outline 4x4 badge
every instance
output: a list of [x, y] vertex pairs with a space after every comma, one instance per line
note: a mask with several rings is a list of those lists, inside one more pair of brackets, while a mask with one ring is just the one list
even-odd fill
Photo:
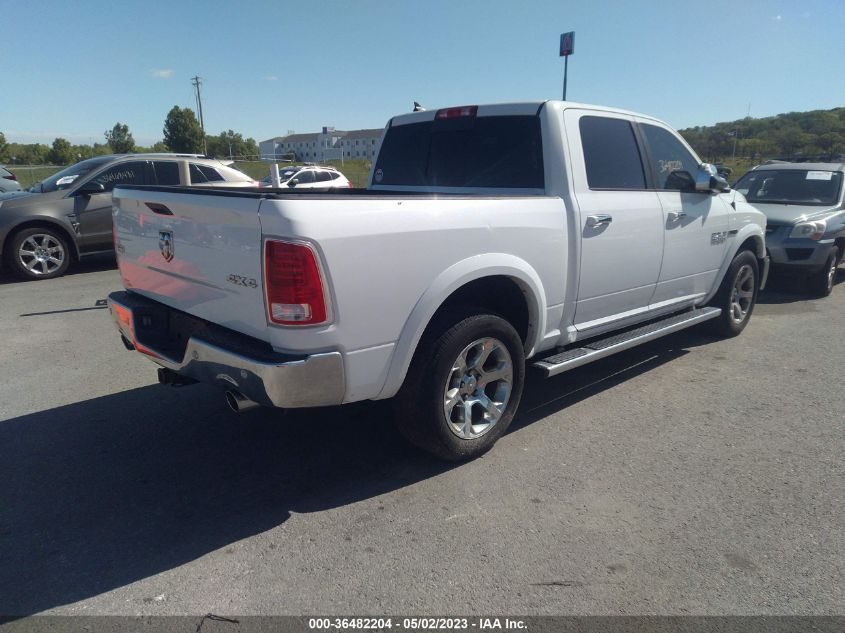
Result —
[[172, 231], [159, 231], [159, 245], [162, 256], [168, 263], [174, 258], [174, 244]]

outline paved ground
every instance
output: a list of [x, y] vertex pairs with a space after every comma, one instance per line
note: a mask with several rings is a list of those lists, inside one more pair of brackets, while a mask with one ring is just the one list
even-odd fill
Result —
[[842, 614], [845, 603], [845, 478], [842, 368], [845, 357], [845, 282], [828, 299], [814, 301], [792, 291], [765, 294], [747, 331], [736, 340], [712, 342], [700, 332], [685, 332], [549, 381], [531, 377], [521, 415], [490, 455], [467, 465], [444, 466], [410, 450], [397, 438], [379, 405], [296, 412], [283, 417], [265, 410], [238, 416], [228, 411], [219, 392], [201, 385], [178, 390], [157, 386], [152, 364], [124, 350], [99, 302], [120, 282], [107, 259], [59, 280], [26, 284], [0, 277], [0, 613], [171, 614], [436, 613], [601, 614]]

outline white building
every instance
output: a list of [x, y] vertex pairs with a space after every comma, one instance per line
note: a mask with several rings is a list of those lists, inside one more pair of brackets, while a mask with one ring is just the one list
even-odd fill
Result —
[[323, 162], [328, 160], [353, 159], [374, 159], [383, 133], [383, 128], [348, 131], [338, 131], [331, 127], [323, 127], [321, 133], [290, 134], [283, 137], [275, 137], [258, 143], [261, 160], [278, 160], [294, 153], [297, 161], [312, 162]]

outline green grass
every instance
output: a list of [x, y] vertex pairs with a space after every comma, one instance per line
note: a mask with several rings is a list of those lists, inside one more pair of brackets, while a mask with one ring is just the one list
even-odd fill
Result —
[[[340, 171], [350, 180], [351, 180], [356, 188], [364, 188], [367, 184], [371, 164], [370, 160], [358, 159], [356, 160], [344, 160], [342, 165], [340, 161], [328, 161], [326, 164], [334, 167]], [[266, 177], [270, 172], [270, 167], [271, 163], [266, 161], [236, 161], [234, 166], [238, 169], [256, 180], [260, 180]], [[303, 163], [297, 162], [292, 163], [279, 163], [280, 169], [290, 165], [300, 165]]]
[[18, 181], [23, 189], [27, 189], [34, 183], [42, 180], [63, 169], [63, 166], [18, 166], [8, 165], [9, 170], [13, 172], [16, 176]]

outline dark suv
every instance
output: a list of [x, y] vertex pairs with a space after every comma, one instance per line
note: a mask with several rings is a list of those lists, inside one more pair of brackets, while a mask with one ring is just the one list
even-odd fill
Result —
[[795, 273], [806, 276], [810, 291], [819, 296], [828, 296], [834, 287], [837, 268], [845, 253], [845, 193], [843, 187], [845, 163], [794, 163], [778, 162], [757, 166], [745, 174], [734, 186], [753, 205], [767, 216], [766, 243], [774, 273]]
[[34, 185], [28, 191], [0, 194], [0, 254], [5, 265], [19, 276], [30, 279], [47, 279], [63, 275], [72, 261], [88, 255], [113, 251], [111, 191], [117, 184], [150, 185], [252, 186], [257, 184], [252, 178], [218, 161], [194, 155], [164, 154], [128, 154], [96, 157], [75, 164]]

